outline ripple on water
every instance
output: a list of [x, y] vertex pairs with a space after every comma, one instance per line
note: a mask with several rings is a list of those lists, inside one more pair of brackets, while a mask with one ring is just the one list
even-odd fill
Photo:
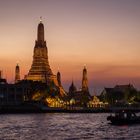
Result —
[[28, 140], [26, 139], [35, 140], [72, 140], [80, 140], [84, 139], [93, 140], [98, 140], [103, 139], [108, 140], [117, 139], [115, 140], [126, 139], [130, 139], [128, 140], [137, 139], [135, 140], [140, 139], [140, 135], [139, 131], [140, 127], [139, 125], [129, 126], [111, 126], [106, 120], [106, 116], [107, 118], [108, 114], [76, 114], [54, 113], [48, 113], [44, 114], [26, 114], [2, 115], [0, 117], [0, 140]]

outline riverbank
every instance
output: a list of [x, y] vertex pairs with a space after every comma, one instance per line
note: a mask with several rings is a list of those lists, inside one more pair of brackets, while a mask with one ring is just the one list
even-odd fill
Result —
[[77, 109], [73, 108], [56, 108], [48, 107], [44, 107], [38, 108], [40, 107], [27, 106], [29, 107], [25, 106], [27, 107], [23, 106], [3, 106], [5, 107], [1, 107], [0, 110], [0, 114], [15, 114], [22, 113], [20, 114], [31, 113], [109, 113], [110, 111], [111, 110], [100, 108], [81, 108]]
[[136, 112], [140, 112], [140, 108], [134, 108], [128, 107], [130, 108], [126, 107], [128, 108], [120, 107], [116, 107], [100, 108], [81, 108], [83, 107], [79, 108], [66, 108], [50, 107], [44, 106], [28, 105], [17, 105], [19, 106], [13, 105], [15, 106], [10, 105], [6, 105], [4, 106], [0, 106], [0, 114], [15, 114], [22, 113], [20, 114], [33, 113], [109, 113], [114, 112], [120, 110], [128, 110]]

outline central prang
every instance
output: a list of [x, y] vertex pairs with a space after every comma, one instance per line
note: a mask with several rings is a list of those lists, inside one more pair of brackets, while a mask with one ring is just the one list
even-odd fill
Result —
[[33, 56], [33, 60], [31, 68], [29, 71], [28, 75], [26, 77], [27, 80], [39, 81], [46, 82], [51, 82], [53, 81], [57, 86], [58, 84], [57, 79], [55, 75], [53, 75], [52, 71], [49, 64], [48, 57], [48, 52], [47, 48], [46, 41], [44, 41], [44, 26], [42, 22], [41, 20], [38, 26], [37, 36], [37, 40], [35, 42], [34, 52]]

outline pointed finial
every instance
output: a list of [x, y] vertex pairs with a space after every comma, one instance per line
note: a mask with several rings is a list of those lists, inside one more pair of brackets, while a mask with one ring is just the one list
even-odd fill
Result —
[[72, 81], [71, 85], [74, 85], [73, 78]]
[[74, 84], [74, 78], [72, 76], [72, 84]]
[[42, 16], [40, 16], [40, 23], [42, 23]]
[[84, 64], [84, 70], [86, 68], [86, 64]]
[[17, 61], [16, 64], [16, 66], [19, 66], [19, 61]]

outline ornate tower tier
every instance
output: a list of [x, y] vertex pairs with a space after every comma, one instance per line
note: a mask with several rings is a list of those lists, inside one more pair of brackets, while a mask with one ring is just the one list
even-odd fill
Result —
[[46, 41], [44, 39], [44, 26], [41, 20], [40, 23], [38, 25], [37, 36], [37, 40], [35, 42], [34, 52], [33, 56], [33, 60], [31, 68], [29, 71], [28, 75], [26, 77], [27, 80], [40, 81], [44, 82], [49, 81], [47, 82], [51, 81], [54, 81], [56, 84], [57, 79], [55, 75], [53, 75], [52, 71], [49, 65], [48, 56], [48, 52], [46, 44]]

